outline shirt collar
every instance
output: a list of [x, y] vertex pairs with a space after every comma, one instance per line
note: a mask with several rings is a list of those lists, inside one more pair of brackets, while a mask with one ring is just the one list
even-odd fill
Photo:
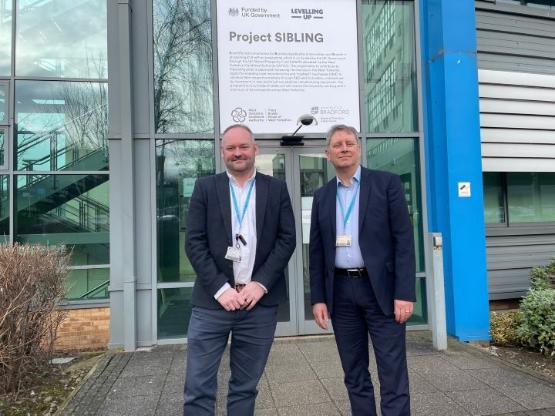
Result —
[[[359, 165], [352, 178], [353, 179], [357, 182], [361, 183], [360, 182], [361, 170], [361, 166]], [[346, 187], [341, 181], [339, 177], [337, 176], [336, 175], [337, 185], [338, 186], [342, 185], [340, 186]]]
[[[235, 186], [239, 186], [235, 178], [230, 173], [226, 168], [226, 173], [231, 183]], [[254, 169], [254, 171], [251, 177], [247, 180], [246, 184], [250, 183], [255, 177], [257, 173], [256, 169]]]

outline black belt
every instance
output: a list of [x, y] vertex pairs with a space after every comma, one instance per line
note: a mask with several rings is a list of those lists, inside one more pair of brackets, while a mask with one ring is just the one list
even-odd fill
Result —
[[345, 269], [341, 268], [335, 268], [335, 275], [337, 276], [353, 278], [367, 277], [368, 275], [366, 268], [349, 268]]

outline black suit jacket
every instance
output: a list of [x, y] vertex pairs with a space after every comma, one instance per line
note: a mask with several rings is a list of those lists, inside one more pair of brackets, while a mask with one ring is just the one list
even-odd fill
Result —
[[[397, 175], [387, 172], [366, 169], [362, 166], [359, 199], [359, 243], [363, 259], [368, 272], [370, 281], [378, 302], [385, 315], [393, 314], [393, 299], [415, 301], [415, 266], [413, 233], [401, 180]], [[335, 263], [336, 225], [336, 203], [337, 179], [333, 178], [330, 182], [315, 192], [312, 209], [310, 241], [310, 279], [312, 303], [326, 303], [331, 313], [333, 309], [333, 283]]]
[[[232, 261], [225, 259], [227, 248], [233, 244], [232, 239], [231, 210], [229, 184], [229, 178], [225, 172], [212, 176], [199, 178], [196, 182], [190, 201], [187, 222], [187, 231], [185, 247], [186, 253], [197, 275], [191, 300], [194, 305], [215, 309], [223, 307], [213, 297], [226, 282], [233, 286], [234, 282]], [[286, 297], [286, 285], [284, 271], [295, 248], [296, 240], [294, 218], [289, 195], [284, 182], [260, 173], [256, 173], [256, 221], [257, 245], [252, 280], [259, 282], [267, 288], [268, 293], [262, 297], [259, 303], [263, 305], [277, 305]]]

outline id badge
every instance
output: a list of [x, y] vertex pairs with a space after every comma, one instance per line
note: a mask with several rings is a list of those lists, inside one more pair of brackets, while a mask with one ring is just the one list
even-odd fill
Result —
[[241, 252], [239, 248], [233, 246], [229, 246], [227, 249], [226, 256], [225, 254], [225, 259], [230, 260], [237, 263], [241, 262]]
[[338, 235], [336, 238], [336, 247], [350, 247], [352, 243], [352, 237], [349, 235]]

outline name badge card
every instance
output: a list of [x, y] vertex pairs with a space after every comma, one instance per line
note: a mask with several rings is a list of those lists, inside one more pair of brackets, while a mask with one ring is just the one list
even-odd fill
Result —
[[230, 260], [237, 263], [241, 262], [241, 249], [233, 246], [229, 246], [227, 249], [226, 256], [225, 254], [225, 259]]
[[336, 239], [336, 247], [350, 247], [352, 243], [352, 237], [349, 235], [338, 235]]

